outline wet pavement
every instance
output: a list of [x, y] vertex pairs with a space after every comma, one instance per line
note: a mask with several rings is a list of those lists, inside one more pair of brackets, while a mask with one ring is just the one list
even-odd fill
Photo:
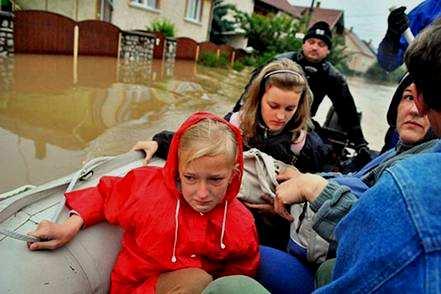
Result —
[[[37, 185], [70, 173], [81, 167], [82, 163], [98, 156], [113, 155], [128, 151], [136, 141], [149, 138], [155, 133], [165, 129], [172, 130], [193, 111], [206, 110], [222, 115], [229, 111], [240, 95], [248, 78], [249, 71], [237, 72], [232, 70], [207, 68], [188, 61], [180, 61], [170, 64], [158, 60], [148, 63], [123, 63], [114, 58], [96, 57], [80, 57], [75, 68], [72, 57], [66, 56], [32, 55], [17, 55], [12, 59], [0, 60], [0, 184], [0, 193], [25, 184]], [[393, 87], [367, 84], [363, 79], [350, 79], [349, 83], [358, 107], [363, 113], [362, 125], [367, 139], [375, 149], [380, 149], [386, 128], [385, 115]], [[330, 102], [326, 100], [319, 109], [318, 118], [322, 122]]]

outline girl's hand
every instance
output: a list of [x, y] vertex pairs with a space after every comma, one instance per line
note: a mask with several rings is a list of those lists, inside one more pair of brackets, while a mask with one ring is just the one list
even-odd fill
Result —
[[61, 224], [54, 223], [46, 220], [42, 221], [37, 227], [38, 228], [34, 231], [27, 234], [38, 238], [43, 241], [38, 242], [28, 243], [28, 248], [33, 251], [36, 250], [42, 250], [46, 249], [53, 250], [63, 246], [76, 236], [83, 224], [83, 220], [79, 215], [73, 215], [67, 219], [65, 223]]
[[290, 222], [293, 222], [294, 220], [293, 216], [290, 214], [285, 206], [285, 204], [282, 200], [281, 198], [276, 195], [276, 196], [274, 200], [274, 208], [275, 212], [281, 216], [283, 218]]
[[144, 160], [143, 165], [147, 165], [151, 159], [154, 155], [158, 148], [158, 144], [157, 142], [152, 140], [153, 141], [138, 141], [132, 148], [132, 150], [142, 150], [145, 152], [146, 156]]
[[270, 215], [278, 215], [287, 220], [291, 223], [294, 219], [291, 215], [287, 210], [284, 205], [278, 197], [274, 198], [270, 196], [266, 195], [262, 195], [261, 198], [267, 203], [261, 204], [255, 204], [247, 202], [243, 202], [245, 206], [249, 208], [256, 209], [258, 212]]
[[272, 215], [275, 215], [276, 213], [274, 209], [274, 199], [270, 196], [266, 195], [262, 195], [260, 198], [265, 201], [265, 203], [259, 204], [252, 203], [243, 201], [243, 204], [249, 208], [254, 209], [258, 212], [261, 213]]

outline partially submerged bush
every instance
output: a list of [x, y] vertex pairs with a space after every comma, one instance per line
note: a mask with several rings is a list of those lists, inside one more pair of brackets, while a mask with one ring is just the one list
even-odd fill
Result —
[[228, 67], [229, 62], [228, 55], [225, 53], [221, 53], [219, 56], [215, 53], [210, 52], [206, 52], [201, 54], [198, 60], [198, 63], [210, 67], [220, 67], [224, 68]]
[[175, 25], [171, 22], [166, 19], [157, 19], [153, 21], [152, 21], [151, 25], [147, 26], [147, 30], [154, 32], [159, 32], [163, 33], [166, 37], [174, 37], [175, 35]]
[[242, 71], [245, 67], [245, 65], [240, 61], [235, 61], [232, 66], [233, 70], [238, 71]]

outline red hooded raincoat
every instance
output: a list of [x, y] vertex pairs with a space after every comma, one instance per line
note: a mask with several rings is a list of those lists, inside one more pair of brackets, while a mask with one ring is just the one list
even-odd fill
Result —
[[[103, 177], [97, 187], [74, 191], [66, 194], [67, 206], [78, 212], [83, 219], [86, 227], [105, 220], [112, 224], [118, 225], [124, 229], [122, 248], [118, 256], [111, 275], [111, 293], [154, 293], [157, 280], [161, 273], [189, 267], [194, 267], [203, 269], [215, 277], [235, 274], [254, 275], [259, 261], [258, 241], [253, 218], [249, 211], [235, 198], [239, 190], [243, 169], [242, 140], [239, 130], [222, 119], [208, 113], [201, 112], [193, 115], [183, 123], [173, 138], [165, 167], [144, 167], [133, 170], [124, 177]], [[236, 172], [223, 200], [211, 211], [202, 215], [189, 206], [176, 186], [176, 180], [178, 176], [178, 148], [180, 139], [185, 130], [204, 118], [211, 118], [227, 124], [233, 131], [236, 137], [238, 154], [237, 159], [240, 172]]]

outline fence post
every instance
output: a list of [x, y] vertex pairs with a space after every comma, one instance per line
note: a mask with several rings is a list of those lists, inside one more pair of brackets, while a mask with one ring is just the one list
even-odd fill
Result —
[[231, 65], [233, 65], [235, 60], [235, 51], [233, 51], [231, 55]]
[[75, 25], [74, 30], [74, 41], [73, 56], [75, 60], [78, 56], [79, 38], [79, 29], [78, 25]]
[[78, 55], [79, 37], [79, 29], [78, 25], [75, 25], [74, 30], [74, 39], [73, 58], [73, 83], [76, 84], [78, 80]]
[[200, 48], [199, 43], [196, 49], [195, 57], [195, 61], [197, 62], [199, 58]]
[[121, 42], [122, 34], [123, 33], [119, 32], [118, 37], [118, 42], [117, 61], [121, 60], [120, 59], [121, 47]]

